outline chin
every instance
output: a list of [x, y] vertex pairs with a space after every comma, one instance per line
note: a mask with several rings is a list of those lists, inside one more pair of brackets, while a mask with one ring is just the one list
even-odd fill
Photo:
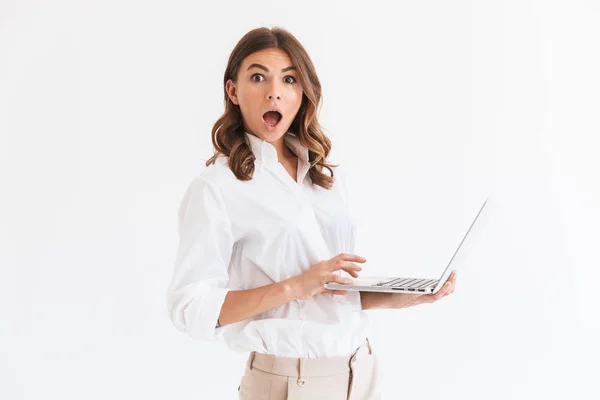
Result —
[[271, 131], [264, 127], [259, 131], [261, 135], [267, 138], [269, 138], [269, 142], [270, 141], [278, 139], [286, 134], [289, 128], [290, 127], [278, 126], [275, 131]]

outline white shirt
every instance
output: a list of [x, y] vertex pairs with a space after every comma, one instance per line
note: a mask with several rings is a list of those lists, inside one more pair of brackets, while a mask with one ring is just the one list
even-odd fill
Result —
[[[278, 160], [277, 151], [271, 144], [249, 133], [245, 134], [256, 157], [253, 180], [239, 181], [228, 167], [226, 156], [221, 156], [192, 180], [181, 202], [178, 216], [179, 240], [173, 276], [167, 292], [168, 313], [175, 327], [195, 339], [212, 340], [223, 339], [231, 349], [242, 352], [255, 352], [284, 357], [314, 358], [350, 355], [364, 340], [369, 323], [368, 315], [362, 309], [359, 291], [341, 296], [322, 292], [307, 300], [295, 300], [245, 320], [214, 328], [227, 291], [252, 289], [291, 278], [304, 272], [317, 263], [343, 253], [354, 254], [356, 220], [352, 218], [348, 204], [347, 180], [341, 168], [334, 168], [335, 182], [331, 191], [312, 184], [309, 173], [308, 149], [289, 131], [284, 137], [285, 144], [298, 156], [297, 183]], [[338, 271], [340, 275], [350, 277], [345, 271]]]

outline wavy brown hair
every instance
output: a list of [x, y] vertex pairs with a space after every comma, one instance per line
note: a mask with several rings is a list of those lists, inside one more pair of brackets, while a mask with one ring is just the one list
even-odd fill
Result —
[[[206, 162], [206, 166], [213, 164], [220, 155], [228, 156], [228, 166], [239, 180], [247, 181], [253, 178], [255, 157], [245, 136], [242, 116], [239, 106], [234, 104], [228, 96], [225, 86], [229, 78], [236, 84], [238, 77], [238, 72], [243, 60], [252, 53], [269, 48], [277, 48], [286, 51], [297, 70], [303, 91], [301, 106], [289, 130], [296, 134], [301, 144], [308, 148], [310, 166], [309, 175], [313, 183], [330, 190], [334, 181], [333, 167], [339, 166], [326, 163], [331, 150], [331, 141], [324, 133], [317, 119], [317, 111], [321, 104], [321, 85], [312, 62], [304, 47], [291, 33], [280, 27], [268, 28], [262, 27], [251, 30], [242, 37], [231, 53], [224, 75], [224, 99], [225, 111], [212, 127], [212, 140], [215, 151], [214, 155]], [[330, 176], [324, 173], [323, 169], [329, 170]]]

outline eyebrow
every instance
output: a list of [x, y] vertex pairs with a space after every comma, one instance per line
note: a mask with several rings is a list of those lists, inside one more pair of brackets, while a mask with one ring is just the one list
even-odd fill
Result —
[[[254, 67], [262, 69], [268, 73], [269, 71], [270, 70], [266, 67], [262, 65], [257, 63], [253, 63], [246, 69], [249, 70]], [[285, 72], [289, 70], [296, 70], [298, 69], [294, 66], [290, 66], [285, 68], [284, 67], [281, 71], [281, 72]]]

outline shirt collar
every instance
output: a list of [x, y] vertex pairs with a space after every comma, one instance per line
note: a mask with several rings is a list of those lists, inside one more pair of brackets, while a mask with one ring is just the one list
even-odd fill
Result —
[[[257, 136], [251, 134], [245, 131], [245, 134], [251, 147], [252, 151], [256, 158], [256, 160], [266, 165], [279, 162], [277, 152], [274, 146], [270, 143]], [[300, 143], [300, 139], [293, 133], [289, 131], [284, 135], [284, 141], [288, 146], [288, 147], [298, 158], [303, 165], [310, 165], [308, 155], [308, 149]]]

